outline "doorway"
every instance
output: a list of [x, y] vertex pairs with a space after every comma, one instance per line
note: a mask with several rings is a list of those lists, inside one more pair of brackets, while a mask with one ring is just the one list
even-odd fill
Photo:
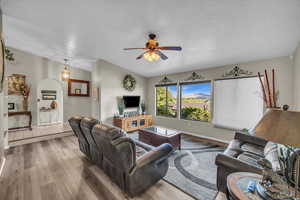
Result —
[[62, 85], [58, 80], [52, 79], [45, 79], [41, 81], [40, 81], [37, 88], [37, 100], [38, 98], [37, 107], [37, 125], [40, 126], [48, 125], [61, 124], [63, 123], [63, 89]]

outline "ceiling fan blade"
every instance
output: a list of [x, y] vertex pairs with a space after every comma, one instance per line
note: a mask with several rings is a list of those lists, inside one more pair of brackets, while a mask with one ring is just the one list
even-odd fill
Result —
[[146, 50], [146, 48], [125, 48], [122, 50]]
[[161, 58], [161, 59], [165, 60], [169, 58], [168, 57], [160, 51], [156, 50], [158, 51], [156, 51], [157, 53]]
[[162, 50], [169, 50], [180, 51], [183, 49], [179, 46], [166, 46], [162, 47], [158, 47], [157, 49]]
[[137, 60], [142, 58], [144, 55], [144, 54], [148, 52], [149, 51], [147, 51], [143, 53], [136, 58]]

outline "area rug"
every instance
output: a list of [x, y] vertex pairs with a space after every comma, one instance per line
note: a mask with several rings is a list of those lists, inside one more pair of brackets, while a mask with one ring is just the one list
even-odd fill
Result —
[[[193, 140], [192, 137], [187, 136], [183, 135], [182, 138], [182, 151], [177, 150], [172, 154], [169, 159], [169, 169], [167, 174], [164, 178], [164, 180], [173, 185], [184, 192], [195, 198], [199, 200], [213, 200], [217, 193], [216, 182], [216, 178], [217, 168], [215, 164], [215, 158], [217, 154], [224, 151], [225, 148], [214, 145], [202, 143], [198, 141]], [[135, 139], [137, 139], [137, 132], [129, 135]]]

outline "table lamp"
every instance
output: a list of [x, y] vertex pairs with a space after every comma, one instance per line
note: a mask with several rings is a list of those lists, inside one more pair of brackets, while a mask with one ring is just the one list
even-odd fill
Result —
[[[288, 107], [286, 104], [281, 111], [281, 109], [269, 109], [255, 127], [255, 128], [250, 131], [252, 133], [256, 136], [272, 142], [290, 146], [295, 147], [300, 147], [300, 112], [292, 111], [288, 111]], [[299, 182], [299, 166], [300, 158], [299, 154], [295, 154], [297, 155], [296, 164], [295, 199], [297, 199], [296, 197], [298, 192]]]

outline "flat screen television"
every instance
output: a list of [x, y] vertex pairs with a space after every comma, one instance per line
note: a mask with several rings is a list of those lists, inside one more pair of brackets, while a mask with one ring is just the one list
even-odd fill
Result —
[[139, 107], [140, 101], [140, 96], [123, 96], [123, 100], [126, 108], [132, 108]]

